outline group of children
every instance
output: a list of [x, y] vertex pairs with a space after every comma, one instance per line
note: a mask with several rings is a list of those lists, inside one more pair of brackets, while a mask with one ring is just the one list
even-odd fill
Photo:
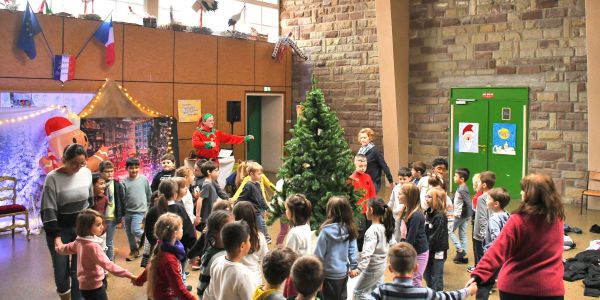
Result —
[[[441, 158], [434, 159], [431, 173], [426, 176], [426, 165], [421, 162], [414, 162], [411, 169], [402, 168], [396, 185], [388, 202], [376, 197], [375, 186], [366, 171], [367, 158], [359, 153], [354, 160], [356, 170], [350, 177], [351, 183], [365, 196], [356, 203], [362, 206], [363, 220], [356, 220], [351, 204], [346, 198], [334, 196], [327, 203], [326, 220], [319, 228], [315, 245], [309, 221], [312, 213], [311, 201], [302, 194], [291, 195], [285, 201], [285, 213], [292, 226], [282, 246], [269, 252], [270, 239], [265, 221], [269, 207], [264, 189], [272, 185], [257, 162], [244, 163], [245, 175], [232, 199], [218, 184], [219, 168], [214, 161], [198, 161], [193, 170], [186, 167], [176, 168], [174, 156], [167, 154], [162, 159], [163, 170], [154, 177], [151, 185], [139, 172], [139, 160], [130, 157], [126, 162], [128, 177], [121, 182], [114, 178], [114, 166], [108, 160], [100, 164], [100, 173], [93, 176], [95, 210], [84, 210], [77, 219], [78, 240], [67, 245], [57, 245], [56, 251], [63, 254], [76, 253], [87, 260], [78, 262], [78, 276], [85, 299], [106, 299], [106, 282], [102, 268], [120, 277], [129, 277], [136, 286], [148, 282], [148, 295], [155, 299], [194, 299], [185, 269], [188, 259], [194, 270], [200, 270], [197, 296], [203, 299], [314, 299], [317, 294], [323, 299], [346, 299], [348, 279], [357, 277], [353, 299], [399, 299], [410, 294], [416, 299], [432, 299], [436, 297], [464, 298], [477, 292], [483, 298], [487, 298], [496, 278], [478, 286], [472, 283], [467, 288], [451, 292], [443, 292], [444, 281], [443, 274], [450, 239], [457, 248], [455, 263], [468, 263], [466, 230], [469, 219], [473, 216], [473, 249], [476, 264], [493, 242], [508, 219], [508, 214], [503, 210], [510, 199], [505, 189], [494, 188], [495, 176], [492, 172], [483, 172], [472, 177], [476, 196], [471, 199], [466, 183], [470, 176], [469, 170], [462, 168], [455, 170], [454, 179], [457, 189], [452, 199], [447, 195], [447, 161]], [[137, 277], [114, 264], [114, 230], [124, 220], [130, 251], [126, 259], [131, 262], [143, 254], [141, 265], [145, 270]], [[386, 269], [395, 275], [393, 283], [382, 283]], [[430, 289], [421, 287], [423, 277]]]

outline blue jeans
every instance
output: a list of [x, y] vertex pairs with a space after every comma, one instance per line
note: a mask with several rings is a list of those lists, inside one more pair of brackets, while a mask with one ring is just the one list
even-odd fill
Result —
[[[454, 220], [454, 224], [453, 229], [449, 232], [449, 236], [456, 249], [464, 251], [465, 256], [467, 253], [467, 224], [468, 218], [458, 218]], [[458, 239], [455, 233], [458, 227], [459, 238]]]
[[114, 220], [110, 221], [108, 220], [104, 223], [106, 223], [106, 244], [107, 248], [106, 253], [107, 257], [112, 261], [114, 261], [114, 233], [118, 224], [118, 220]]
[[258, 228], [260, 232], [262, 232], [266, 239], [269, 239], [270, 237], [268, 233], [267, 227], [264, 219], [262, 215], [262, 212], [257, 211], [256, 215]]
[[443, 275], [444, 271], [444, 267], [445, 259], [435, 259], [435, 253], [430, 251], [429, 254], [429, 259], [424, 273], [424, 277], [426, 281], [428, 287], [436, 291], [443, 291], [444, 281]]
[[[80, 293], [77, 277], [77, 255], [64, 255], [58, 254], [55, 250], [54, 238], [52, 238], [46, 235], [47, 244], [50, 252], [54, 274], [54, 278], [58, 293], [61, 294], [71, 291], [71, 299], [76, 300], [82, 299], [81, 292]], [[75, 229], [73, 226], [72, 228], [65, 228], [61, 230], [60, 234], [62, 242], [66, 244], [75, 240], [76, 236]]]
[[141, 227], [142, 226], [142, 222], [144, 218], [144, 213], [127, 213], [125, 217], [125, 224], [126, 232], [131, 252], [138, 250], [139, 241], [143, 235], [143, 231]]

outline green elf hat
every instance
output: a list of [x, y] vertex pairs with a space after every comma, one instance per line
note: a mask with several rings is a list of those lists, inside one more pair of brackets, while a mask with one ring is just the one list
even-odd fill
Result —
[[213, 117], [213, 115], [209, 113], [206, 113], [202, 116], [201, 121], [202, 123], [206, 122], [207, 119], [211, 117]]

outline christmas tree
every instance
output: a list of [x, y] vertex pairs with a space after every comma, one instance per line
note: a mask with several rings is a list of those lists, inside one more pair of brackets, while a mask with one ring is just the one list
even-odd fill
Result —
[[[286, 155], [283, 159], [284, 162], [278, 173], [277, 177], [284, 180], [283, 190], [277, 195], [281, 199], [285, 199], [290, 195], [297, 193], [305, 194], [308, 200], [312, 203], [313, 211], [310, 223], [313, 230], [317, 229], [326, 220], [326, 206], [329, 198], [333, 196], [343, 196], [348, 199], [356, 212], [360, 214], [360, 209], [355, 205], [360, 195], [355, 192], [349, 178], [354, 170], [353, 155], [344, 136], [344, 131], [340, 125], [336, 115], [325, 102], [323, 92], [316, 87], [316, 81], [313, 75], [312, 88], [307, 94], [298, 111], [297, 123], [295, 124], [292, 138], [286, 142], [284, 149]], [[279, 218], [285, 218], [285, 208], [283, 202], [273, 201], [273, 207], [274, 211], [270, 223]]]

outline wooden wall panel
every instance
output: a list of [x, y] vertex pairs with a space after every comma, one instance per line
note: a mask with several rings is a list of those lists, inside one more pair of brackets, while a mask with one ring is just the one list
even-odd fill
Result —
[[291, 87], [292, 85], [292, 75], [293, 65], [292, 60], [294, 59], [292, 54], [288, 51], [286, 53], [286, 66], [285, 70], [286, 86]]
[[[2, 30], [0, 30], [0, 67], [0, 77], [15, 77], [38, 78], [52, 78], [53, 58], [47, 49], [41, 33], [37, 34], [34, 38], [35, 42], [37, 57], [30, 61], [24, 51], [16, 47], [22, 22], [23, 12], [16, 13], [5, 10], [0, 10], [0, 22]], [[62, 45], [62, 18], [53, 17], [41, 15], [36, 15], [41, 27], [45, 34], [49, 44], [50, 48], [54, 54], [60, 54]]]
[[[201, 112], [204, 113], [208, 112], [214, 114], [217, 110], [217, 85], [185, 84], [175, 84], [174, 101], [175, 114], [176, 118], [179, 118], [177, 109], [177, 105], [178, 100], [201, 100]], [[185, 123], [178, 122], [178, 135], [180, 139], [190, 139], [197, 126], [197, 122]]]
[[[220, 85], [218, 88], [217, 110], [215, 114], [217, 128], [226, 133], [231, 133], [231, 125], [227, 121], [227, 100], [241, 100], [241, 122], [234, 123], [233, 129], [233, 133], [237, 135], [246, 135], [246, 102], [245, 95], [247, 91], [250, 91], [254, 88], [250, 86], [224, 86]], [[245, 144], [234, 145], [234, 155], [236, 159], [245, 159], [246, 155], [246, 149]], [[230, 149], [230, 145], [224, 148]]]
[[157, 83], [135, 82], [124, 82], [123, 87], [126, 88], [130, 95], [136, 100], [154, 110], [166, 115], [173, 115], [175, 111], [173, 105], [173, 83]]
[[[123, 44], [123, 24], [113, 23], [113, 27], [115, 42], [115, 62], [113, 66], [107, 66], [105, 62], [105, 46], [95, 39], [92, 39], [87, 45], [79, 57], [76, 61], [75, 79], [82, 79], [105, 80], [103, 79], [108, 78], [118, 81], [122, 80]], [[101, 22], [71, 18], [65, 18], [64, 27], [64, 53], [76, 55], [88, 39], [100, 26]]]
[[[262, 86], [285, 86], [286, 79], [285, 74], [286, 60], [284, 57], [283, 63], [276, 59], [272, 59], [272, 52], [275, 45], [264, 42], [255, 42], [255, 85]], [[276, 74], [280, 74], [285, 76], [275, 76]], [[288, 55], [289, 51], [286, 51], [285, 55]]]
[[250, 41], [226, 38], [218, 37], [218, 84], [254, 85], [254, 41]]
[[201, 34], [176, 32], [175, 35], [175, 82], [196, 83], [204, 83], [215, 84], [217, 81], [217, 38]]
[[125, 39], [124, 44], [125, 49], [124, 62], [124, 80], [131, 81], [173, 82], [174, 31], [160, 30], [131, 25], [125, 25], [124, 36]]
[[184, 166], [184, 160], [190, 153], [193, 149], [191, 139], [179, 139], [178, 141], [179, 149], [178, 147], [179, 153], [179, 158], [180, 166]]

